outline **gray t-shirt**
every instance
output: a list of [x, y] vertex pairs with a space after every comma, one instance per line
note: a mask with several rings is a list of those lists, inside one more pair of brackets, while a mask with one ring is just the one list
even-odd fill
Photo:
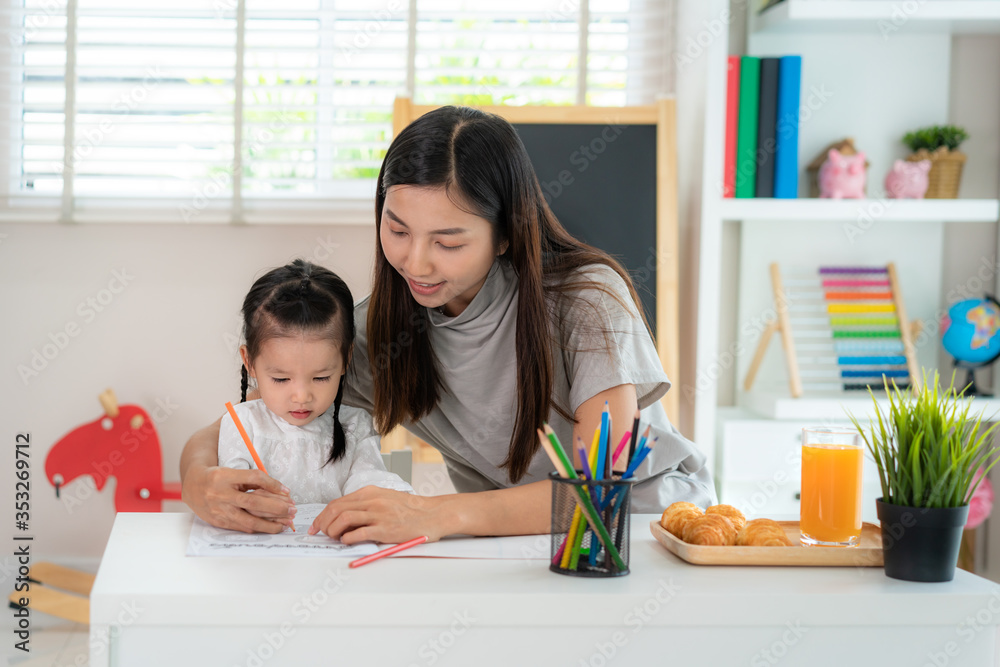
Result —
[[[635, 474], [638, 483], [633, 487], [632, 512], [660, 513], [671, 503], [682, 499], [704, 507], [717, 501], [703, 454], [671, 425], [659, 400], [671, 386], [655, 348], [621, 277], [607, 266], [593, 265], [581, 270], [579, 278], [608, 286], [619, 298], [611, 298], [602, 290], [591, 288], [576, 291], [582, 301], [563, 299], [563, 311], [551, 313], [550, 331], [555, 338], [553, 402], [574, 414], [582, 403], [601, 392], [623, 384], [635, 384], [643, 426], [652, 425], [650, 437], [659, 436], [657, 444]], [[517, 408], [516, 327], [518, 278], [507, 261], [496, 261], [481, 289], [464, 311], [454, 318], [428, 308], [429, 335], [445, 388], [434, 411], [415, 423], [403, 423], [405, 428], [441, 452], [453, 484], [460, 493], [513, 487], [500, 465], [507, 456]], [[373, 387], [367, 347], [366, 327], [369, 298], [364, 298], [355, 308], [357, 336], [347, 377], [344, 404], [373, 410]], [[554, 467], [540, 448], [520, 484], [545, 480]], [[553, 409], [547, 419], [564, 446], [572, 441], [573, 425]]]

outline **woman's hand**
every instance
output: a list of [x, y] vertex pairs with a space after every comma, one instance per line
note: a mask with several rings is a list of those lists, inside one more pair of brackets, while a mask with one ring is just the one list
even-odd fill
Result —
[[257, 470], [241, 470], [219, 467], [217, 452], [221, 419], [196, 432], [187, 443], [181, 457], [180, 468], [182, 483], [182, 499], [198, 517], [214, 526], [248, 532], [278, 533], [292, 524], [294, 505], [286, 489], [276, 480]]
[[291, 526], [294, 515], [294, 503], [278, 481], [257, 470], [239, 470], [215, 466], [207, 467], [191, 466], [187, 471], [182, 489], [182, 498], [197, 516], [214, 526], [246, 532], [279, 533], [287, 526]]
[[419, 536], [427, 536], [430, 542], [436, 541], [448, 533], [442, 521], [441, 504], [437, 498], [420, 496], [374, 486], [368, 486], [330, 502], [314, 520], [307, 534], [311, 535], [322, 532], [347, 544], [353, 544], [364, 541], [374, 541], [382, 543], [400, 543]]

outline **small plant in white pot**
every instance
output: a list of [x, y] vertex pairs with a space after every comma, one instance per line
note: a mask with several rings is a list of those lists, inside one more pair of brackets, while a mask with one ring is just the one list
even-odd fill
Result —
[[885, 382], [888, 405], [884, 410], [871, 391], [876, 411], [866, 431], [854, 416], [850, 415], [878, 469], [882, 495], [876, 502], [882, 533], [885, 574], [890, 577], [915, 581], [948, 581], [953, 579], [963, 531], [969, 511], [969, 502], [979, 483], [999, 459], [992, 441], [996, 424], [986, 426], [983, 413], [972, 415], [972, 401], [955, 390], [953, 382], [946, 390], [939, 387], [939, 378], [936, 371], [932, 382], [925, 381], [920, 391], [902, 390]]

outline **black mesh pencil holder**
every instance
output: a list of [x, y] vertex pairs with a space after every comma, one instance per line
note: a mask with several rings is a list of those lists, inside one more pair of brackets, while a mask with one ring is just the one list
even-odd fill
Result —
[[626, 575], [629, 571], [629, 542], [631, 488], [635, 479], [616, 479], [588, 481], [578, 472], [579, 479], [565, 479], [552, 472], [552, 504], [550, 570], [563, 574], [586, 577], [609, 577]]

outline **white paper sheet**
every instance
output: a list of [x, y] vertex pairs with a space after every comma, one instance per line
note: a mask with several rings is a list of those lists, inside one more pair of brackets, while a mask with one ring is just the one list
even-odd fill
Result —
[[[373, 553], [386, 546], [371, 542], [348, 546], [323, 534], [311, 535], [306, 534], [313, 520], [326, 505], [320, 504], [300, 504], [294, 522], [297, 532], [287, 529], [280, 534], [246, 533], [213, 527], [195, 516], [192, 527], [186, 555], [201, 557], [333, 557], [356, 558]], [[487, 559], [519, 559], [542, 560], [549, 558], [550, 536], [544, 535], [486, 537], [450, 536], [438, 542], [419, 545], [389, 557], [421, 557]]]
[[190, 535], [186, 556], [259, 557], [333, 557], [356, 558], [376, 552], [381, 547], [372, 541], [350, 546], [323, 534], [308, 535], [307, 531], [314, 519], [325, 506], [324, 504], [304, 504], [298, 506], [294, 523], [297, 533], [286, 528], [284, 532], [276, 534], [255, 533], [251, 534], [214, 527], [195, 516]]

